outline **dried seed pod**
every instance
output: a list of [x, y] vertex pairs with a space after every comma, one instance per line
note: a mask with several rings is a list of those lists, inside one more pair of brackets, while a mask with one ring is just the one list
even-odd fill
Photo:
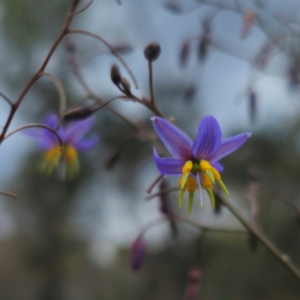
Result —
[[254, 125], [257, 118], [257, 95], [253, 90], [251, 91], [250, 92], [248, 98], [249, 112], [250, 122], [253, 126]]
[[111, 68], [111, 79], [114, 84], [115, 84], [118, 88], [121, 82], [122, 78], [122, 77], [119, 69], [117, 65], [113, 65]]
[[253, 24], [256, 18], [256, 17], [255, 13], [251, 12], [249, 12], [244, 15], [243, 23], [240, 36], [242, 40], [243, 39], [249, 36], [249, 34], [251, 30]]
[[184, 93], [184, 100], [188, 103], [192, 102], [193, 98], [194, 99], [196, 92], [196, 86], [192, 84], [190, 84], [186, 89]]
[[187, 41], [183, 43], [180, 51], [180, 55], [179, 59], [180, 65], [183, 69], [186, 66], [187, 62], [190, 52], [189, 42]]
[[152, 62], [156, 60], [160, 55], [161, 51], [161, 48], [159, 44], [157, 43], [151, 43], [146, 46], [145, 45], [144, 51], [144, 55], [147, 61]]
[[138, 271], [141, 267], [143, 263], [145, 257], [146, 251], [147, 245], [146, 247], [146, 242], [143, 236], [143, 234], [140, 234], [134, 242], [133, 242], [130, 253], [130, 263], [131, 267], [134, 271]]
[[75, 54], [77, 50], [75, 42], [73, 38], [69, 36], [68, 35], [65, 39], [64, 48], [65, 46], [65, 50], [69, 55], [73, 55]]
[[88, 118], [91, 117], [95, 110], [90, 107], [78, 107], [80, 108], [76, 108], [66, 113], [65, 114], [63, 118], [64, 121], [69, 122], [83, 120]]
[[125, 78], [122, 78], [120, 83], [120, 87], [124, 94], [128, 96], [132, 96], [130, 84]]
[[166, 4], [164, 5], [166, 9], [173, 13], [178, 14], [180, 14], [182, 12], [178, 4], [171, 2], [166, 2], [168, 3], [164, 3]]

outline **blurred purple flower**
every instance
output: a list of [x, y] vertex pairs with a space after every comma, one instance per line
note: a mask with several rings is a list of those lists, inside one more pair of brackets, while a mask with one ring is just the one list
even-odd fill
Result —
[[228, 196], [228, 191], [221, 178], [220, 173], [225, 169], [218, 161], [236, 150], [243, 145], [250, 135], [249, 132], [228, 138], [222, 140], [222, 131], [216, 119], [212, 116], [206, 116], [200, 123], [198, 129], [198, 133], [194, 141], [178, 128], [166, 120], [158, 117], [153, 117], [152, 120], [155, 131], [167, 149], [173, 157], [171, 158], [160, 158], [154, 148], [154, 159], [159, 170], [162, 175], [181, 175], [179, 183], [180, 188], [179, 199], [179, 207], [181, 207], [185, 190], [187, 189], [189, 193], [189, 212], [192, 212], [193, 198], [197, 186], [196, 181], [197, 178], [200, 191], [200, 202], [202, 207], [201, 185], [205, 188], [210, 198], [213, 208], [215, 205], [214, 197], [212, 189], [213, 183], [217, 182]]
[[84, 137], [91, 128], [94, 122], [93, 118], [86, 119], [86, 120], [73, 123], [66, 128], [58, 127], [57, 129], [58, 119], [55, 114], [51, 114], [45, 119], [45, 124], [55, 129], [60, 136], [64, 144], [63, 152], [61, 152], [58, 142], [54, 135], [46, 129], [29, 129], [25, 131], [25, 134], [39, 141], [40, 148], [44, 151], [44, 161], [41, 168], [50, 174], [56, 166], [57, 167], [61, 160], [66, 164], [67, 177], [73, 177], [79, 170], [78, 151], [88, 150], [96, 146], [100, 137], [95, 135], [88, 139], [84, 139]]
[[142, 234], [141, 233], [133, 243], [131, 247], [131, 250], [130, 255], [131, 253], [130, 262], [131, 268], [135, 271], [139, 270], [143, 263], [145, 257], [146, 251], [147, 245], [146, 247], [146, 242]]

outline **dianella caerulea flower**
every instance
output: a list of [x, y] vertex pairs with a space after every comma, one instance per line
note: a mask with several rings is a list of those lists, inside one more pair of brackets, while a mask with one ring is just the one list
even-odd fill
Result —
[[45, 119], [45, 124], [56, 130], [64, 143], [62, 152], [57, 139], [50, 130], [37, 128], [38, 129], [29, 129], [25, 131], [25, 134], [38, 140], [42, 151], [44, 152], [44, 160], [41, 168], [50, 175], [54, 168], [58, 166], [60, 162], [63, 162], [66, 169], [66, 173], [68, 177], [72, 177], [78, 173], [79, 169], [78, 151], [88, 150], [96, 146], [99, 140], [99, 137], [95, 135], [87, 139], [84, 137], [94, 124], [93, 118], [86, 119], [86, 120], [73, 123], [64, 129], [61, 125], [57, 129], [58, 120], [57, 115], [51, 114]]
[[229, 195], [228, 191], [221, 178], [220, 172], [225, 169], [218, 161], [236, 150], [243, 145], [250, 135], [249, 133], [246, 133], [231, 137], [222, 139], [222, 131], [216, 119], [212, 116], [206, 116], [199, 124], [197, 136], [194, 141], [178, 128], [166, 120], [158, 117], [153, 117], [152, 120], [155, 131], [173, 158], [160, 158], [154, 148], [154, 158], [159, 171], [163, 175], [180, 175], [179, 185], [180, 189], [179, 196], [179, 207], [181, 207], [185, 191], [187, 190], [189, 194], [189, 214], [192, 210], [194, 194], [198, 183], [200, 194], [200, 201], [201, 207], [203, 206], [201, 192], [201, 186], [207, 191], [214, 209], [215, 203], [212, 188], [214, 183], [217, 182], [226, 194]]

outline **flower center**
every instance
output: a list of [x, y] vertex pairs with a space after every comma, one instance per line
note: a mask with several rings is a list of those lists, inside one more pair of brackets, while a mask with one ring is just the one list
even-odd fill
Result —
[[211, 201], [213, 209], [215, 207], [215, 203], [214, 196], [212, 188], [214, 183], [217, 182], [226, 194], [229, 195], [228, 191], [226, 187], [222, 181], [220, 173], [206, 160], [194, 161], [189, 160], [185, 163], [182, 169], [182, 175], [179, 182], [180, 191], [179, 196], [179, 207], [181, 207], [183, 200], [184, 193], [187, 189], [189, 193], [189, 213], [191, 213], [193, 204], [193, 199], [197, 184], [195, 178], [197, 178], [199, 187], [201, 208], [202, 206], [201, 186], [206, 190]]

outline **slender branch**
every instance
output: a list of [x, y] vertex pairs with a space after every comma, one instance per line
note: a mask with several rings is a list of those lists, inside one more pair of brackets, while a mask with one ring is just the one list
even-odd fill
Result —
[[101, 37], [97, 35], [87, 31], [75, 29], [68, 29], [67, 33], [69, 34], [72, 33], [80, 34], [88, 36], [98, 40], [104, 44], [105, 44], [105, 46], [109, 48], [109, 49], [115, 57], [119, 59], [119, 60], [123, 65], [129, 74], [133, 81], [136, 87], [137, 90], [139, 87], [138, 83], [133, 73], [129, 67], [120, 55], [116, 49], [105, 40]]
[[196, 228], [206, 232], [220, 233], [231, 234], [240, 234], [247, 235], [248, 233], [248, 231], [235, 229], [230, 229], [216, 228], [205, 225], [197, 221], [191, 219], [185, 216], [181, 215], [176, 215], [171, 218], [185, 223], [186, 223]]
[[[296, 277], [296, 279], [300, 281], [300, 271], [298, 267], [291, 261], [290, 257], [286, 254], [281, 252], [274, 243], [257, 228], [253, 227], [242, 215], [225, 197], [218, 193], [217, 193], [219, 198], [223, 205], [227, 207], [230, 211], [240, 222], [249, 232], [255, 236], [260, 243], [265, 246], [266, 249], [276, 258], [282, 263], [282, 265]], [[164, 193], [168, 193], [172, 191], [179, 190], [179, 188], [173, 188], [165, 191], [162, 191], [153, 195], [147, 197], [147, 199], [152, 198]]]
[[[175, 187], [165, 190], [160, 191], [156, 193], [150, 195], [145, 198], [146, 200], [150, 200], [159, 196], [163, 194], [169, 193], [171, 192], [178, 191], [179, 189], [178, 187]], [[147, 191], [148, 193], [149, 188]]]
[[86, 7], [85, 5], [82, 9], [79, 9], [79, 10], [72, 13], [72, 16], [79, 14], [83, 12], [88, 9], [93, 2], [93, 0], [91, 0], [87, 3]]
[[153, 106], [155, 102], [154, 97], [153, 80], [153, 65], [151, 61], [148, 61], [149, 76], [149, 80], [150, 96], [150, 101]]
[[0, 137], [0, 144], [2, 143], [6, 135], [6, 133], [17, 110], [28, 91], [39, 78], [44, 71], [49, 61], [57, 47], [63, 38], [67, 33], [69, 27], [73, 17], [73, 13], [75, 10], [79, 2], [78, 0], [73, 0], [66, 20], [58, 36], [54, 42], [48, 53], [45, 58], [44, 61], [38, 70], [29, 81], [21, 92], [19, 96], [16, 101], [16, 103], [12, 105], [10, 113], [2, 131]]
[[30, 128], [34, 128], [38, 127], [39, 128], [43, 128], [48, 130], [54, 134], [58, 140], [60, 145], [61, 151], [63, 150], [63, 142], [61, 138], [55, 130], [51, 127], [44, 124], [34, 123], [30, 124], [29, 124], [22, 126], [21, 126], [12, 131], [5, 136], [4, 140], [10, 137], [16, 133], [22, 130]]
[[59, 123], [60, 123], [64, 115], [66, 109], [67, 103], [66, 94], [64, 89], [63, 86], [58, 78], [53, 75], [46, 73], [41, 73], [41, 76], [44, 76], [49, 78], [54, 84], [57, 90], [58, 91], [60, 104], [59, 109], [59, 114], [60, 118]]
[[155, 186], [158, 184], [163, 177], [163, 175], [159, 175], [153, 182], [149, 187], [147, 190], [147, 193], [150, 194]]
[[14, 193], [5, 191], [0, 191], [0, 195], [2, 195], [17, 199], [18, 197], [18, 195]]
[[11, 106], [13, 106], [13, 102], [8, 98], [10, 97], [7, 97], [4, 93], [0, 92], [0, 96]]
[[259, 229], [252, 226], [251, 226], [250, 222], [245, 219], [241, 214], [226, 198], [219, 194], [220, 201], [221, 201], [223, 205], [227, 207], [231, 212], [249, 232], [251, 232], [265, 247], [271, 253], [300, 281], [300, 270], [296, 266], [291, 260], [289, 256], [283, 253], [270, 241], [268, 237], [263, 234]]

